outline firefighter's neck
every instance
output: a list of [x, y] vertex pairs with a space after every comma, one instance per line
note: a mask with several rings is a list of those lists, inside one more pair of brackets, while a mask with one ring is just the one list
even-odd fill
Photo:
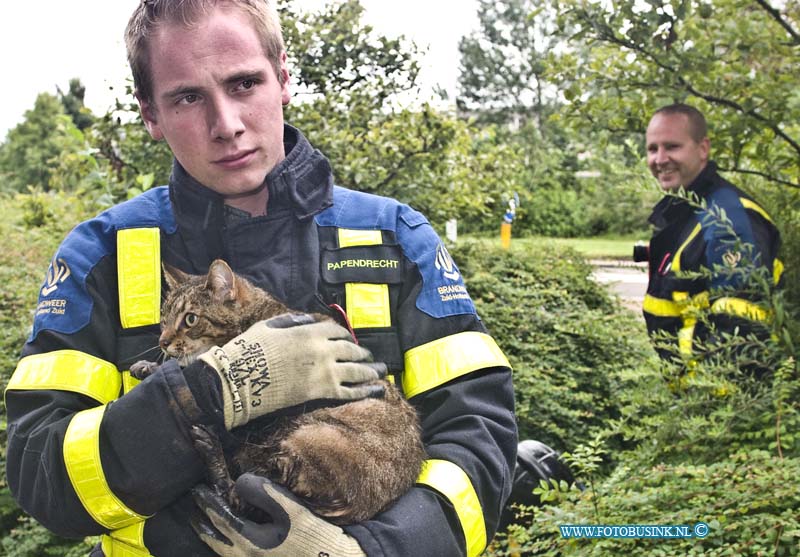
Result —
[[266, 215], [268, 196], [267, 182], [265, 180], [262, 185], [252, 191], [240, 194], [224, 196], [224, 203], [229, 206], [248, 213], [253, 217]]

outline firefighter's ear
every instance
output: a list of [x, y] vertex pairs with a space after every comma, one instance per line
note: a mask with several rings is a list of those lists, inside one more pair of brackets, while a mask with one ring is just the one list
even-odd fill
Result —
[[166, 263], [162, 263], [162, 270], [169, 290], [174, 290], [181, 284], [186, 282], [190, 279], [190, 275]]
[[238, 282], [233, 272], [226, 262], [219, 258], [211, 263], [207, 277], [206, 288], [211, 290], [213, 296], [217, 301], [224, 302], [229, 300], [233, 300], [237, 297]]
[[163, 132], [162, 132], [158, 123], [156, 108], [154, 104], [150, 101], [146, 100], [137, 93], [136, 97], [139, 103], [141, 117], [148, 132], [154, 140], [159, 141], [164, 138]]

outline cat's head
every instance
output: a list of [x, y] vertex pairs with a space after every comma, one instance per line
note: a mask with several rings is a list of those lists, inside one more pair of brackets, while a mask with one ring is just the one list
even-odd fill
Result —
[[162, 308], [160, 346], [167, 356], [177, 359], [182, 366], [188, 364], [214, 345], [220, 346], [248, 328], [250, 323], [243, 323], [248, 307], [258, 299], [258, 289], [245, 279], [236, 275], [223, 260], [214, 260], [205, 276], [190, 275], [165, 264], [163, 268], [168, 290]]

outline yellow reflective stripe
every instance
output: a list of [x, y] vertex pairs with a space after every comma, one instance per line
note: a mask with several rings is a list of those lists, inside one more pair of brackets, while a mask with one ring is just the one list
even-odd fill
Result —
[[643, 303], [643, 309], [645, 312], [658, 317], [680, 317], [681, 313], [681, 305], [671, 300], [662, 299], [646, 294]]
[[[695, 295], [690, 299], [688, 304], [688, 308], [694, 310], [705, 309], [709, 308], [710, 302], [710, 295], [709, 291], [702, 291]], [[689, 296], [688, 293], [683, 293], [688, 300]]]
[[100, 426], [106, 406], [105, 405], [79, 412], [72, 418], [66, 432], [63, 445], [63, 455], [67, 471], [72, 484], [83, 506], [96, 522], [109, 529], [113, 530], [125, 527], [147, 518], [126, 507], [112, 492], [105, 478], [100, 458], [99, 435]]
[[679, 352], [686, 357], [691, 356], [692, 352], [694, 334], [697, 322], [696, 312], [709, 307], [709, 294], [706, 290], [690, 298], [688, 292], [672, 292], [673, 300], [660, 299], [650, 295], [645, 296], [643, 307], [644, 311], [657, 317], [681, 317], [682, 325], [677, 334]]
[[90, 397], [102, 404], [108, 403], [119, 396], [121, 384], [121, 377], [115, 366], [111, 363], [82, 352], [71, 350], [63, 350], [28, 356], [20, 360], [5, 390], [59, 390], [79, 393]]
[[695, 317], [685, 317], [683, 321], [683, 327], [678, 331], [677, 336], [679, 351], [683, 356], [688, 357], [692, 355], [693, 340], [695, 328], [697, 320]]
[[348, 247], [366, 245], [378, 245], [382, 243], [382, 234], [381, 230], [369, 230], [343, 229], [339, 228], [338, 231], [339, 247]]
[[688, 292], [678, 291], [673, 291], [672, 296], [674, 301], [680, 303], [685, 303], [688, 298]]
[[723, 297], [714, 301], [711, 307], [711, 312], [717, 314], [728, 314], [756, 321], [768, 321], [770, 318], [770, 312], [762, 307], [754, 303], [744, 299], [732, 297]]
[[699, 222], [692, 231], [688, 237], [681, 245], [674, 255], [672, 262], [671, 270], [676, 272], [681, 270], [681, 255], [684, 250], [700, 232], [702, 228]]
[[769, 222], [774, 224], [771, 218], [765, 210], [757, 204], [751, 200], [744, 198], [739, 198], [744, 208], [752, 210], [760, 214], [763, 218]]
[[137, 522], [125, 528], [113, 531], [108, 535], [103, 535], [101, 541], [103, 552], [106, 557], [152, 557], [144, 544], [143, 537], [145, 522]]
[[[760, 214], [763, 218], [774, 225], [774, 222], [765, 210], [753, 201], [742, 197], [740, 200], [743, 206]], [[778, 284], [784, 270], [783, 262], [776, 258], [773, 263], [773, 278], [774, 284]]]
[[781, 277], [784, 271], [784, 265], [781, 260], [776, 258], [773, 263], [773, 281], [775, 285], [779, 284]]
[[703, 291], [690, 298], [688, 292], [673, 292], [673, 298], [682, 308], [682, 315], [683, 325], [677, 335], [679, 348], [679, 352], [684, 356], [688, 358], [692, 356], [693, 341], [697, 320], [697, 312], [709, 308], [709, 291]]
[[405, 369], [402, 380], [402, 386], [407, 399], [444, 384], [456, 378], [480, 369], [498, 366], [510, 367], [508, 360], [492, 337], [484, 333], [476, 332], [463, 332], [436, 340], [405, 352]]
[[123, 394], [127, 394], [129, 392], [141, 382], [141, 380], [137, 379], [131, 375], [130, 371], [123, 371], [122, 374], [122, 384]]
[[434, 459], [424, 462], [417, 483], [426, 485], [432, 488], [448, 499], [455, 509], [463, 530], [468, 557], [475, 557], [481, 554], [485, 548], [487, 540], [485, 524], [481, 505], [473, 486], [468, 476], [461, 468], [449, 461]]
[[124, 329], [154, 324], [160, 321], [161, 284], [160, 263], [160, 239], [159, 228], [139, 228], [120, 230], [117, 234], [118, 290], [121, 322]]
[[348, 318], [353, 328], [386, 327], [391, 327], [391, 319], [389, 305], [389, 296], [388, 285], [384, 284], [356, 283], [346, 283], [345, 288]]
[[[346, 310], [349, 322], [354, 329], [364, 328], [385, 327], [391, 327], [391, 316], [388, 284], [354, 283], [346, 283], [345, 287], [346, 305]], [[338, 229], [339, 247], [348, 247], [366, 245], [379, 245], [383, 242], [381, 230]]]

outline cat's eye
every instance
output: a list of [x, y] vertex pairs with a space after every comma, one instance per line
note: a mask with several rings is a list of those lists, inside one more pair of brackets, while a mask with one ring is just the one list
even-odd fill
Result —
[[198, 320], [198, 316], [196, 314], [192, 313], [187, 313], [184, 317], [184, 322], [187, 327], [192, 327], [196, 324]]

